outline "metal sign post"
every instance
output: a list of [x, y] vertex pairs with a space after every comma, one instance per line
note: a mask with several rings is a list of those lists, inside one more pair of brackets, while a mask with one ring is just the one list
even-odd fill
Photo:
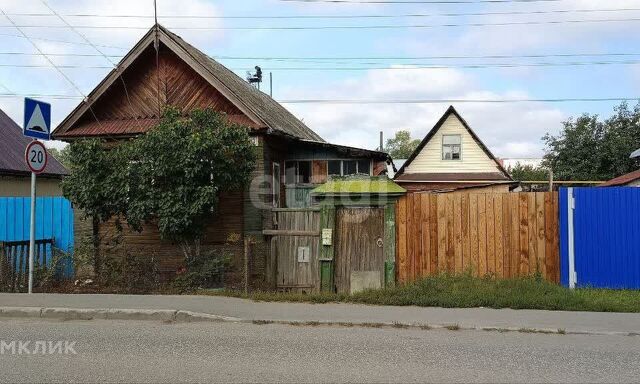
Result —
[[50, 104], [27, 98], [25, 99], [23, 135], [35, 138], [32, 142], [27, 145], [25, 152], [25, 160], [31, 172], [30, 232], [29, 253], [29, 262], [28, 293], [31, 294], [33, 287], [33, 275], [35, 251], [36, 206], [36, 175], [44, 171], [46, 167], [48, 159], [48, 155], [46, 149], [42, 143], [37, 140], [38, 138], [48, 140], [50, 137], [50, 126], [51, 108]]
[[32, 171], [31, 176], [31, 191], [30, 214], [30, 231], [29, 254], [29, 264], [28, 287], [28, 293], [31, 294], [33, 287], [33, 274], [35, 251], [35, 220], [36, 198], [36, 173]]
[[31, 171], [31, 192], [30, 215], [30, 228], [29, 263], [28, 293], [32, 293], [33, 281], [33, 269], [35, 250], [35, 229], [36, 225], [35, 221], [36, 217], [36, 175], [44, 170], [47, 164], [48, 158], [46, 149], [42, 143], [34, 139], [27, 147], [25, 153], [25, 159], [27, 164]]

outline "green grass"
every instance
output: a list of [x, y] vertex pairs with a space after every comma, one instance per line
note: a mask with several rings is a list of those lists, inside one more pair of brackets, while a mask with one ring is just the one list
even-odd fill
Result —
[[439, 307], [452, 308], [466, 308], [479, 307], [579, 311], [618, 312], [640, 312], [640, 291], [592, 289], [581, 289], [571, 290], [535, 277], [500, 280], [477, 278], [466, 275], [441, 275], [423, 279], [417, 282], [395, 287], [376, 290], [370, 290], [350, 295], [326, 293], [309, 294], [254, 292], [247, 295], [231, 291], [209, 292], [200, 292], [204, 294], [221, 295], [247, 298], [259, 301], [301, 302], [316, 303], [343, 302], [376, 305]]

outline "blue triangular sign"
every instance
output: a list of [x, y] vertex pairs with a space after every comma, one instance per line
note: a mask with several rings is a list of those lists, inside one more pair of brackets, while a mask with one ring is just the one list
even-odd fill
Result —
[[51, 117], [51, 105], [43, 102], [28, 98], [25, 98], [24, 123], [24, 127], [23, 131], [25, 136], [48, 140], [50, 139]]

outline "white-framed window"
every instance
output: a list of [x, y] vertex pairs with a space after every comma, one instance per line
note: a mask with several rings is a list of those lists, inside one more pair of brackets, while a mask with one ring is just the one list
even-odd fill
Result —
[[442, 160], [461, 160], [461, 135], [442, 135]]

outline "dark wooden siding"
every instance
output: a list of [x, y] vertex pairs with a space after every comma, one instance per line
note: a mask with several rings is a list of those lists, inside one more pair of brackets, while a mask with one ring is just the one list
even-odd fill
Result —
[[[162, 240], [156, 226], [152, 224], [144, 225], [142, 232], [133, 231], [127, 228], [126, 222], [122, 223], [124, 231], [120, 232], [116, 229], [115, 218], [100, 224], [100, 252], [103, 257], [121, 257], [126, 256], [154, 258], [162, 277], [167, 278], [173, 276], [180, 267], [184, 266], [184, 257], [180, 245], [166, 240]], [[210, 222], [207, 226], [202, 242], [202, 253], [228, 253], [232, 258], [233, 269], [228, 277], [231, 283], [237, 284], [240, 280], [243, 251], [243, 192], [225, 193], [221, 195], [218, 214], [212, 217]]]
[[[114, 83], [93, 105], [92, 110], [95, 115], [87, 114], [68, 134], [76, 135], [107, 134], [134, 134], [143, 132], [155, 125], [164, 107], [168, 105], [180, 108], [184, 113], [194, 109], [209, 107], [228, 115], [232, 121], [256, 128], [257, 126], [226, 98], [173, 53], [165, 49], [159, 54], [159, 65], [156, 66], [154, 49], [149, 48], [138, 58], [136, 63], [124, 72], [121, 80]], [[114, 127], [118, 132], [102, 132], [109, 127]], [[100, 120], [100, 125], [95, 122], [96, 118]]]

